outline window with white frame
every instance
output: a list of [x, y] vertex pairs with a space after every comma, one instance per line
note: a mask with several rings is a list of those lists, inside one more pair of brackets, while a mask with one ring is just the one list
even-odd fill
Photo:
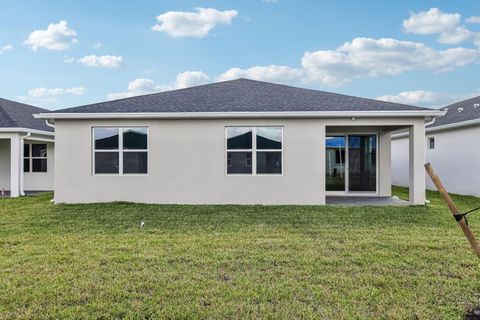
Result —
[[148, 130], [144, 127], [128, 127], [123, 128], [115, 127], [93, 127], [93, 172], [97, 175], [108, 174], [115, 175], [144, 174], [148, 174]]
[[226, 133], [227, 145], [226, 156], [227, 174], [232, 175], [282, 175], [283, 133], [283, 127], [226, 127]]
[[47, 172], [47, 144], [41, 144], [33, 143], [35, 144], [24, 143], [24, 165], [23, 172]]

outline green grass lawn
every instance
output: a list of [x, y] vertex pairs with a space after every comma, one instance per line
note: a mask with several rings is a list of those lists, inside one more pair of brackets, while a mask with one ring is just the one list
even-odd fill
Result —
[[[146, 205], [122, 203], [86, 205], [54, 205], [50, 203], [51, 194], [17, 199], [0, 200], [0, 318], [209, 318], [330, 319], [462, 319], [467, 311], [480, 305], [480, 261], [472, 252], [467, 241], [436, 193], [429, 192], [430, 205], [426, 207], [343, 207], [321, 206], [210, 206]], [[479, 198], [455, 196], [455, 200], [462, 210], [480, 206]], [[475, 233], [480, 236], [480, 213], [471, 217], [470, 222]], [[395, 189], [396, 194], [406, 196], [406, 189]], [[139, 228], [140, 221], [145, 221], [145, 228]]]

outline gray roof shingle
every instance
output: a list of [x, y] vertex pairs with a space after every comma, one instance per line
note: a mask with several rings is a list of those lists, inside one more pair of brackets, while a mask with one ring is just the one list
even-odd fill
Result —
[[436, 118], [435, 122], [428, 127], [436, 127], [444, 125], [456, 123], [471, 120], [480, 119], [480, 96], [478, 96], [473, 98], [451, 104], [439, 110], [448, 110], [445, 116]]
[[301, 111], [400, 111], [425, 110], [429, 109], [407, 105], [362, 98], [326, 92], [258, 81], [245, 79], [232, 80], [176, 90], [98, 103], [55, 111], [62, 113], [129, 113], [140, 112], [153, 113], [158, 112], [162, 113], [177, 112], [278, 112]]
[[39, 114], [37, 113], [47, 112], [48, 110], [0, 98], [0, 128], [25, 128], [46, 131], [53, 131], [53, 128], [46, 125], [44, 120], [40, 119], [35, 119], [32, 114]]

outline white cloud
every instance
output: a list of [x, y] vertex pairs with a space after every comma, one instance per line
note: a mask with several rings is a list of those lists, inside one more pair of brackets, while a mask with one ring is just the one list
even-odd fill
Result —
[[440, 43], [449, 44], [457, 44], [471, 40], [475, 37], [475, 33], [472, 32], [463, 26], [459, 26], [452, 30], [440, 34], [438, 40]]
[[306, 52], [302, 59], [302, 64], [312, 81], [318, 81], [328, 84], [342, 84], [356, 77], [370, 77], [395, 75], [414, 70], [430, 70], [436, 72], [446, 71], [480, 61], [480, 51], [473, 49], [462, 48], [462, 47], [436, 51], [422, 43], [385, 38], [380, 39], [364, 38], [355, 38], [352, 42], [346, 43], [333, 51], [326, 51]]
[[397, 75], [405, 72], [417, 70], [427, 70], [435, 72], [449, 71], [457, 67], [461, 67], [471, 64], [480, 62], [480, 50], [459, 47], [442, 50], [436, 50], [418, 42], [404, 41], [388, 38], [377, 39], [367, 38], [356, 38], [333, 50], [320, 50], [312, 52], [305, 52], [301, 60], [301, 67], [297, 68], [276, 65], [264, 66], [257, 66], [245, 69], [237, 68], [230, 69], [217, 77], [217, 81], [227, 80], [242, 77], [284, 83], [296, 83], [300, 82], [311, 83], [329, 86], [338, 86], [349, 82], [355, 78], [385, 76]]
[[465, 20], [466, 23], [475, 24], [480, 24], [480, 16], [471, 16]]
[[99, 56], [93, 55], [89, 55], [83, 57], [76, 60], [76, 62], [81, 64], [85, 66], [92, 67], [114, 68], [118, 68], [122, 66], [123, 62], [123, 58], [120, 56], [107, 55]]
[[[445, 13], [436, 8], [432, 8], [427, 11], [422, 11], [417, 13], [411, 12], [409, 19], [403, 21], [404, 30], [408, 33], [421, 34], [439, 34], [438, 42], [445, 44], [457, 44], [469, 41], [473, 42], [475, 45], [480, 46], [480, 33], [476, 32], [473, 32], [465, 27], [465, 25], [460, 25], [461, 21], [461, 15], [458, 13]], [[470, 23], [480, 23], [480, 17], [473, 16], [466, 19], [465, 22]]]
[[401, 92], [395, 95], [385, 95], [377, 97], [376, 99], [391, 102], [407, 104], [415, 105], [426, 104], [430, 104], [438, 100], [442, 94], [436, 93], [431, 91], [419, 90], [414, 91], [407, 91]]
[[100, 42], [98, 42], [96, 43], [92, 46], [94, 49], [100, 49], [102, 45], [102, 43]]
[[63, 20], [56, 24], [49, 24], [46, 30], [37, 30], [32, 32], [24, 43], [28, 45], [35, 51], [41, 48], [47, 48], [45, 49], [60, 51], [69, 49], [71, 45], [77, 43], [77, 39], [75, 38], [77, 34], [74, 30], [68, 27], [67, 21]]
[[158, 23], [152, 27], [152, 31], [164, 32], [173, 37], [199, 37], [199, 38], [207, 36], [210, 31], [218, 25], [221, 24], [229, 25], [233, 19], [237, 16], [238, 12], [234, 10], [219, 11], [212, 8], [196, 8], [194, 12], [168, 11], [156, 17]]
[[164, 85], [156, 85], [154, 81], [150, 79], [142, 78], [136, 79], [129, 83], [126, 92], [122, 92], [114, 93], [107, 94], [107, 99], [112, 100], [131, 97], [146, 94], [165, 91], [184, 88], [203, 84], [208, 83], [210, 79], [205, 73], [198, 71], [187, 71], [177, 74], [176, 79], [172, 84]]
[[57, 101], [57, 99], [53, 97], [40, 97], [40, 98], [28, 96], [17, 96], [17, 99], [26, 102], [24, 103], [32, 104], [36, 106], [45, 108], [46, 109], [50, 109]]
[[128, 86], [127, 90], [130, 91], [151, 91], [155, 90], [155, 85], [154, 81], [150, 79], [141, 78], [137, 79], [136, 79], [128, 84]]
[[457, 13], [445, 13], [441, 11], [437, 8], [432, 8], [427, 11], [421, 11], [417, 13], [411, 12], [409, 19], [403, 21], [403, 26], [405, 31], [409, 33], [420, 34], [435, 34], [444, 32], [449, 31], [453, 29], [460, 23], [461, 19], [461, 15]]
[[144, 94], [152, 93], [154, 92], [140, 92], [134, 91], [132, 92], [125, 92], [111, 93], [107, 94], [107, 99], [110, 100], [115, 100], [127, 98], [136, 96]]
[[435, 107], [441, 107], [452, 103], [470, 98], [474, 96], [478, 95], [478, 93], [466, 93], [454, 94], [421, 90], [417, 90], [413, 91], [406, 91], [393, 95], [385, 95], [377, 97], [376, 99], [391, 102], [422, 106]]
[[86, 88], [82, 86], [81, 87], [63, 88], [54, 88], [50, 89], [43, 87], [35, 88], [28, 91], [28, 96], [35, 98], [39, 98], [51, 96], [68, 95], [82, 95], [86, 92]]
[[0, 55], [6, 52], [13, 50], [13, 46], [9, 44], [2, 46], [0, 46]]
[[209, 82], [209, 76], [204, 73], [200, 71], [187, 71], [177, 74], [175, 83], [171, 86], [171, 89], [179, 89], [194, 86], [205, 84]]
[[236, 68], [232, 68], [221, 74], [215, 79], [218, 81], [223, 81], [235, 79], [240, 78], [246, 78], [265, 81], [274, 82], [284, 83], [301, 81], [304, 77], [304, 70], [292, 68], [287, 66], [271, 65], [267, 66], [256, 66], [246, 69]]

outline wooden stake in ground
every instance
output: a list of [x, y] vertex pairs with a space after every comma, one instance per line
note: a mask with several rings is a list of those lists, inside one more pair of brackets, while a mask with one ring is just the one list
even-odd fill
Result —
[[[456, 206], [433, 169], [430, 163], [425, 164], [425, 168], [431, 179], [437, 188], [440, 194], [448, 206], [456, 221], [459, 213], [460, 214]], [[476, 255], [480, 258], [480, 245], [479, 243], [468, 226], [465, 217], [462, 216], [458, 223], [463, 232], [470, 243]]]

